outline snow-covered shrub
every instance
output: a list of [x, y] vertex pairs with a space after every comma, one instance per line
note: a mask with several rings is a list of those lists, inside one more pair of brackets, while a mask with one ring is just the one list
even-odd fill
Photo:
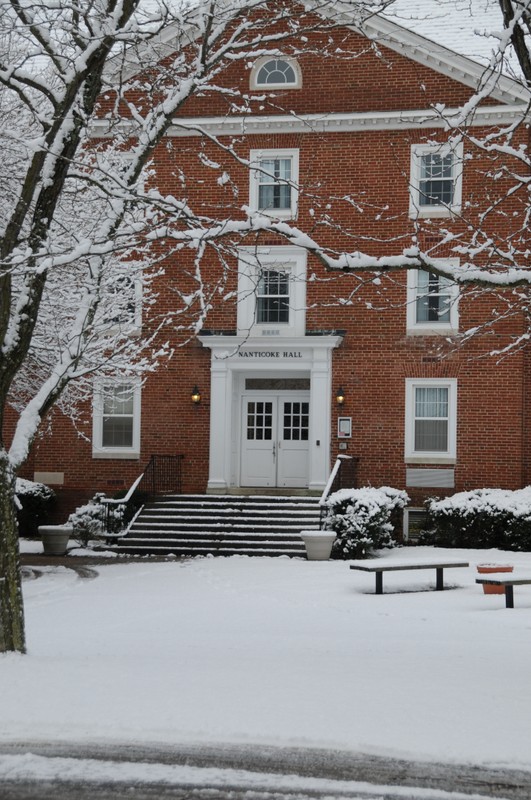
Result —
[[124, 506], [120, 505], [109, 505], [109, 515], [110, 519], [106, 520], [107, 511], [106, 504], [102, 503], [103, 494], [96, 494], [88, 503], [77, 508], [69, 517], [67, 523], [73, 526], [73, 538], [85, 547], [91, 539], [102, 538], [106, 532], [106, 521], [112, 529], [119, 528], [123, 515]]
[[393, 515], [405, 506], [410, 499], [405, 492], [388, 487], [373, 488], [366, 487], [358, 489], [343, 489], [330, 495], [326, 502], [326, 511], [323, 525], [324, 529], [334, 531], [337, 537], [332, 550], [332, 557], [347, 559], [366, 557], [375, 549], [394, 547], [397, 543], [392, 534], [395, 526], [392, 519]]
[[44, 484], [24, 479], [17, 478], [15, 487], [18, 525], [20, 535], [28, 537], [38, 536], [38, 526], [48, 524], [56, 497], [54, 491]]
[[483, 489], [457, 493], [442, 500], [432, 499], [427, 502], [429, 532], [422, 537], [423, 542], [428, 542], [442, 546], [453, 547], [491, 548], [531, 551], [531, 485], [519, 490]]

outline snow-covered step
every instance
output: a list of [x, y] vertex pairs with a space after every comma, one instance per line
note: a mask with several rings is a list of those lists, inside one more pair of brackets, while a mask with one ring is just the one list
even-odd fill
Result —
[[318, 529], [320, 522], [320, 509], [316, 498], [298, 497], [183, 495], [173, 495], [160, 497], [154, 502], [147, 504], [133, 522], [126, 536], [115, 543], [115, 549], [122, 553], [143, 553], [188, 555], [212, 553], [221, 555], [236, 554], [261, 555], [305, 555], [305, 550], [299, 531], [306, 529]]

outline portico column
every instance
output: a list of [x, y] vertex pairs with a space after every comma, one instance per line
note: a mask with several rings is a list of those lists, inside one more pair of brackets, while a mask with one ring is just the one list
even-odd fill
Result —
[[211, 365], [210, 437], [209, 477], [207, 491], [211, 492], [226, 493], [229, 483], [231, 451], [231, 410], [232, 372], [228, 367], [226, 359], [217, 358], [213, 349]]
[[330, 467], [330, 423], [331, 411], [330, 407], [331, 387], [331, 349], [323, 348], [314, 348], [314, 356], [311, 371], [310, 413], [311, 417], [310, 430], [311, 439], [309, 453], [310, 457], [309, 470], [309, 489], [315, 491], [324, 490], [328, 479]]

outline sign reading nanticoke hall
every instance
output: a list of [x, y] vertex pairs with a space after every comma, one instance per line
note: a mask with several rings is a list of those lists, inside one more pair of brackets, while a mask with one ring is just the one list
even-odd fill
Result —
[[299, 351], [277, 350], [267, 350], [263, 351], [259, 350], [238, 350], [238, 358], [257, 359], [294, 359], [303, 358], [303, 354]]

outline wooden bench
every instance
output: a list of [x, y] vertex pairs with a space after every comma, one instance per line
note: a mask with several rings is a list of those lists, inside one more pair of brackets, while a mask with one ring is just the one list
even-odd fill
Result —
[[436, 569], [436, 590], [440, 591], [444, 589], [443, 573], [444, 569], [468, 567], [470, 563], [461, 561], [427, 562], [416, 561], [412, 562], [387, 563], [378, 561], [374, 561], [361, 564], [351, 564], [350, 569], [376, 573], [375, 574], [376, 583], [375, 588], [375, 594], [383, 594], [383, 572], [410, 570], [431, 569]]
[[498, 578], [491, 577], [487, 578], [476, 578], [476, 583], [490, 585], [503, 586], [505, 590], [506, 608], [514, 608], [514, 592], [513, 587], [516, 585], [522, 585], [531, 584], [531, 578], [521, 578], [517, 577], [505, 578]]

